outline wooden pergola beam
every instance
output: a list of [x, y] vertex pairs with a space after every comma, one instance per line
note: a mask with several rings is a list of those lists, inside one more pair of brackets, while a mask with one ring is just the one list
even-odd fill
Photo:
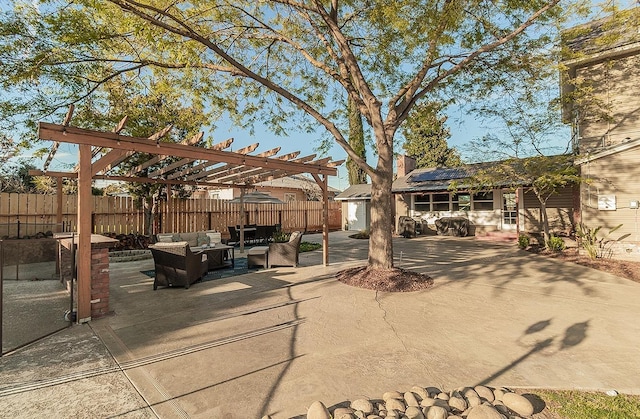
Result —
[[[226, 183], [202, 181], [193, 181], [173, 180], [157, 178], [111, 175], [93, 175], [93, 179], [142, 183], [174, 185], [206, 186], [227, 188], [235, 186], [242, 187], [231, 183]], [[78, 172], [63, 172], [53, 171], [29, 170], [29, 176], [47, 176], [59, 178], [78, 178]]]
[[[166, 159], [172, 156], [162, 155], [156, 155], [147, 161], [137, 166], [125, 174], [125, 176], [131, 176], [135, 174], [140, 172], [145, 169]], [[182, 140], [181, 144], [193, 145], [201, 141], [204, 136], [204, 132], [200, 132], [188, 139]]]
[[[195, 172], [199, 170], [204, 170], [209, 167], [213, 166], [221, 162], [214, 162], [206, 161], [199, 164], [185, 169], [177, 173], [173, 173], [166, 178], [171, 179], [176, 179], [189, 174]], [[236, 153], [243, 154], [247, 154], [255, 150], [259, 145], [259, 143], [254, 143], [250, 145], [240, 149], [236, 151]]]
[[266, 166], [290, 172], [291, 174], [306, 173], [315, 173], [336, 176], [338, 170], [323, 165], [313, 164], [304, 164], [282, 161], [271, 158], [264, 158], [230, 152], [213, 150], [173, 143], [151, 143], [149, 139], [125, 136], [113, 133], [90, 130], [73, 127], [66, 127], [49, 123], [39, 122], [39, 138], [44, 140], [57, 141], [79, 144], [87, 144], [101, 147], [122, 149], [130, 151], [154, 154], [167, 154], [184, 158], [189, 158], [257, 167], [262, 167]]
[[[261, 173], [275, 171], [271, 167], [251, 168], [241, 167], [237, 169], [239, 170], [231, 169], [227, 173], [222, 173], [216, 176], [211, 176], [207, 178], [214, 181], [223, 182], [231, 182], [240, 179], [257, 172]], [[277, 159], [284, 160], [288, 161], [293, 159], [299, 155], [301, 151], [298, 151], [281, 156], [277, 157]]]
[[[207, 177], [211, 178], [213, 174], [228, 173], [228, 174], [241, 172], [246, 169], [245, 166], [237, 166], [229, 169], [229, 165], [224, 165], [224, 166], [212, 169], [202, 171], [193, 175], [186, 177], [185, 180], [195, 180]], [[258, 154], [257, 157], [270, 157], [276, 155], [280, 151], [281, 147], [277, 147]]]

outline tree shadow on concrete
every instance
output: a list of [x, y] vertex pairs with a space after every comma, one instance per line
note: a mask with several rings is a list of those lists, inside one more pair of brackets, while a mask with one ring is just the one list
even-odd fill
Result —
[[[533, 345], [527, 345], [531, 347], [528, 351], [499, 370], [477, 383], [479, 385], [486, 385], [493, 381], [534, 355], [541, 352], [546, 349], [551, 347], [559, 338], [559, 336], [552, 336], [545, 339], [536, 341]], [[573, 324], [566, 329], [559, 344], [559, 350], [561, 351], [578, 345], [586, 339], [589, 326], [589, 320], [582, 322]], [[524, 331], [523, 336], [518, 340], [522, 341], [522, 337], [526, 335], [531, 335], [542, 331], [552, 324], [552, 319], [547, 319], [535, 323], [531, 325]]]

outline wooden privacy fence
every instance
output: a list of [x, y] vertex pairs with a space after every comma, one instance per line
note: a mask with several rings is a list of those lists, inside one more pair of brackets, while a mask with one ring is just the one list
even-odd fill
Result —
[[[0, 193], [0, 237], [25, 237], [49, 230], [55, 232], [76, 230], [77, 197], [73, 195], [63, 195], [59, 212], [58, 207], [58, 198], [54, 195]], [[208, 199], [184, 199], [172, 198], [171, 202], [161, 201], [158, 205], [158, 212], [153, 223], [155, 232], [187, 232], [207, 230], [218, 230], [228, 235], [227, 226], [234, 226], [240, 223], [240, 204], [222, 200]], [[322, 202], [310, 201], [295, 201], [284, 204], [245, 204], [245, 224], [271, 225], [280, 224], [284, 231], [300, 230], [309, 232], [322, 230]], [[132, 197], [101, 197], [95, 196], [93, 200], [92, 223], [93, 232], [98, 234], [107, 233], [125, 234], [136, 233], [143, 234], [145, 222], [144, 211]], [[337, 202], [329, 202], [329, 230], [337, 230], [341, 229], [341, 205]]]

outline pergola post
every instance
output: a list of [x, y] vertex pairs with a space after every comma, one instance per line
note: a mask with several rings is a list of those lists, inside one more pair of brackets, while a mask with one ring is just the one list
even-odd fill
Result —
[[59, 176], [56, 179], [56, 199], [57, 203], [56, 216], [56, 228], [57, 232], [63, 232], [62, 219], [63, 189], [63, 178]]
[[90, 145], [80, 144], [79, 149], [78, 194], [78, 203], [77, 226], [78, 230], [77, 271], [77, 279], [78, 323], [83, 323], [91, 320], [91, 225], [92, 203], [91, 184], [92, 180], [91, 165], [92, 154]]
[[329, 218], [328, 201], [328, 179], [327, 175], [312, 174], [314, 179], [322, 191], [323, 203], [323, 230], [322, 234], [323, 242], [323, 265], [328, 267], [329, 263], [329, 223], [328, 216]]
[[329, 226], [328, 191], [328, 178], [326, 175], [322, 175], [323, 184], [322, 188], [323, 194], [323, 265], [328, 267], [329, 263]]

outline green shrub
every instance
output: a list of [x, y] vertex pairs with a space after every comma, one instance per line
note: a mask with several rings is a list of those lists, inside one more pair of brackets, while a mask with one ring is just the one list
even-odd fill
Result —
[[530, 238], [528, 235], [524, 234], [520, 234], [518, 238], [518, 246], [522, 249], [529, 247], [530, 243]]
[[557, 252], [563, 251], [566, 247], [564, 240], [560, 237], [554, 236], [552, 235], [549, 239], [547, 244], [547, 248], [552, 251]]
[[290, 233], [287, 233], [283, 231], [279, 231], [277, 232], [276, 232], [272, 235], [273, 241], [277, 243], [281, 243], [288, 242], [291, 235]]
[[316, 250], [322, 247], [322, 244], [318, 243], [305, 242], [301, 242], [299, 248], [301, 253], [302, 252], [307, 252]]

